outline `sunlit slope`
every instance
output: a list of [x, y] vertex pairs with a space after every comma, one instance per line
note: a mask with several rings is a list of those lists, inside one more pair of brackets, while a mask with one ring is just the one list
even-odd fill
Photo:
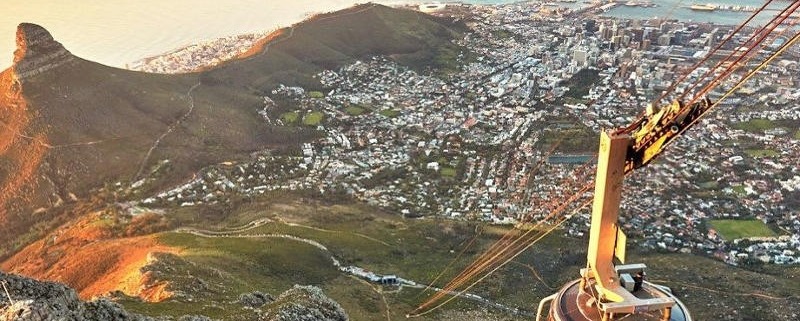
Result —
[[29, 276], [37, 279], [61, 282], [73, 288], [85, 299], [103, 295], [116, 291], [150, 301], [157, 302], [172, 295], [164, 289], [165, 283], [152, 281], [152, 276], [141, 268], [153, 263], [156, 253], [178, 253], [178, 249], [162, 245], [151, 235], [141, 235], [142, 230], [156, 228], [163, 222], [159, 219], [151, 220], [145, 215], [134, 218], [120, 216], [108, 211], [102, 211], [89, 214], [82, 218], [60, 227], [46, 237], [26, 247], [0, 265], [0, 269], [9, 272]]

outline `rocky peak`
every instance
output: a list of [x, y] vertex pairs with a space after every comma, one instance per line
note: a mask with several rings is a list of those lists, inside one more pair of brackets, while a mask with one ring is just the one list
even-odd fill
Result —
[[16, 37], [17, 50], [14, 53], [14, 71], [18, 79], [23, 80], [27, 79], [31, 77], [56, 68], [74, 60], [74, 56], [62, 46], [59, 42], [55, 41], [50, 33], [45, 29], [39, 25], [27, 23], [23, 23], [18, 26]]

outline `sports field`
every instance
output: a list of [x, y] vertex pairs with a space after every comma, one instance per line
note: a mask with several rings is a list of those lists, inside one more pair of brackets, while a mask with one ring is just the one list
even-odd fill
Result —
[[727, 240], [732, 240], [750, 237], [763, 237], [774, 236], [776, 235], [766, 224], [759, 220], [739, 220], [722, 219], [718, 220], [711, 220], [710, 225]]

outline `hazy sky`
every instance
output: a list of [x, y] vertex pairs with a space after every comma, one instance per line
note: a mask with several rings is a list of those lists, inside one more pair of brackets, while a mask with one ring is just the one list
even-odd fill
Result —
[[[42, 25], [69, 50], [80, 57], [114, 66], [123, 67], [126, 63], [205, 40], [245, 33], [271, 30], [300, 21], [308, 14], [339, 9], [370, 0], [60, 0], [0, 0], [0, 70], [10, 66], [13, 52], [16, 27], [20, 22], [30, 22]], [[691, 2], [687, 0], [658, 0], [660, 8], [646, 9], [621, 7], [611, 13], [623, 17], [647, 18], [663, 15], [665, 10]], [[684, 7], [674, 11], [673, 18], [701, 20], [712, 18], [718, 22], [739, 23], [747, 13], [719, 12], [711, 14], [693, 12]], [[760, 0], [715, 0], [714, 3], [740, 3], [750, 5], [760, 4]], [[380, 3], [391, 4], [428, 2], [424, 0], [372, 0]], [[465, 0], [472, 3], [508, 3], [517, 0]]]
[[[4, 69], [11, 65], [12, 54], [15, 48], [14, 40], [17, 25], [22, 22], [30, 22], [42, 25], [69, 50], [78, 56], [110, 65], [117, 66], [203, 40], [250, 32], [258, 32], [288, 25], [301, 20], [309, 13], [339, 9], [364, 1], [346, 0], [294, 0], [288, 1], [266, 0], [75, 0], [64, 1], [44, 0], [1, 0], [3, 5], [0, 14], [0, 69]], [[381, 3], [396, 3], [400, 0], [388, 0]]]

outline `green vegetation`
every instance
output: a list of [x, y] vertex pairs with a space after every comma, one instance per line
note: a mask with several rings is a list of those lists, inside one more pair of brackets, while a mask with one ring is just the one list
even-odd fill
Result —
[[734, 128], [750, 132], [758, 133], [762, 133], [766, 130], [772, 129], [780, 126], [779, 125], [767, 119], [752, 119], [752, 120], [745, 122], [733, 124]]
[[746, 188], [742, 185], [738, 185], [740, 186], [733, 186], [732, 189], [736, 194], [741, 195], [741, 196], [746, 195]]
[[[574, 153], [585, 154], [596, 153], [598, 149], [599, 139], [599, 134], [595, 132], [591, 129], [582, 125], [578, 125], [572, 126], [574, 123], [562, 123], [564, 128], [545, 131], [541, 143], [549, 149], [556, 144], [558, 144], [556, 151], [560, 153]], [[573, 127], [567, 128], [568, 125]]]
[[[165, 245], [189, 249], [181, 255], [184, 259], [210, 267], [215, 266], [223, 267], [235, 262], [237, 277], [230, 280], [234, 287], [228, 287], [233, 293], [242, 293], [258, 289], [262, 289], [273, 292], [288, 288], [297, 283], [319, 283], [336, 276], [337, 272], [326, 253], [306, 243], [280, 238], [212, 238], [202, 237], [190, 234], [167, 233], [160, 236], [159, 240]], [[276, 262], [289, 262], [295, 262], [294, 266], [288, 266], [284, 264], [270, 264]], [[268, 243], [272, 246], [263, 246]]]
[[310, 98], [321, 99], [325, 97], [323, 93], [319, 91], [312, 91], [308, 92], [308, 97]]
[[567, 80], [565, 86], [571, 89], [565, 94], [564, 98], [582, 99], [582, 97], [588, 94], [590, 89], [600, 80], [599, 70], [583, 69]]
[[746, 152], [748, 155], [754, 158], [775, 157], [779, 156], [779, 154], [777, 151], [766, 149], [747, 149]]
[[286, 124], [292, 124], [296, 123], [299, 119], [299, 113], [295, 111], [291, 111], [293, 112], [288, 112], [281, 114], [281, 120]]
[[114, 218], [109, 216], [106, 216], [98, 218], [90, 223], [90, 226], [97, 228], [111, 228], [115, 226], [116, 222]]
[[[406, 288], [397, 292], [339, 272], [329, 257], [334, 256], [345, 265], [355, 265], [383, 274], [396, 274], [422, 282], [429, 282], [450, 263], [460, 249], [476, 235], [476, 226], [472, 223], [431, 220], [403, 220], [394, 215], [376, 214], [374, 210], [356, 205], [320, 207], [289, 202], [273, 208], [267, 204], [257, 202], [243, 206], [226, 220], [233, 226], [240, 225], [244, 218], [271, 216], [280, 211], [280, 218], [298, 222], [296, 218], [303, 217], [302, 221], [293, 225], [279, 222], [274, 222], [240, 233], [234, 238], [217, 237], [212, 238], [180, 233], [164, 233], [159, 236], [160, 243], [185, 249], [179, 257], [158, 259], [171, 269], [162, 277], [170, 283], [172, 289], [193, 294], [195, 301], [169, 300], [155, 304], [132, 300], [122, 300], [122, 304], [131, 311], [152, 315], [200, 314], [228, 320], [252, 313], [234, 301], [239, 294], [257, 290], [277, 295], [296, 284], [312, 284], [322, 287], [326, 294], [341, 304], [353, 320], [376, 320], [385, 318], [387, 309], [393, 319], [400, 319], [421, 300], [418, 296], [420, 289]], [[505, 276], [498, 279], [492, 278], [492, 293], [521, 303], [535, 298], [528, 296], [517, 299], [515, 293], [525, 288], [535, 287], [530, 280], [521, 281]], [[472, 257], [500, 235], [495, 233], [487, 233], [478, 237], [475, 247], [464, 254]], [[298, 240], [266, 236], [269, 235], [289, 235], [318, 242], [326, 247], [329, 252]], [[469, 261], [462, 260], [444, 277], [451, 277]], [[452, 308], [469, 306], [473, 303], [455, 301]], [[201, 292], [195, 288], [199, 281], [207, 285]], [[523, 268], [514, 268], [516, 274]], [[479, 285], [475, 290], [482, 291]]]
[[323, 113], [318, 111], [312, 111], [314, 112], [307, 113], [303, 118], [303, 124], [309, 126], [315, 126], [320, 124], [323, 119]]
[[499, 39], [514, 37], [514, 33], [511, 32], [506, 30], [501, 29], [499, 30], [495, 30], [491, 32], [494, 37], [497, 38], [501, 38]]
[[[231, 319], [237, 316], [252, 314], [236, 301], [240, 294], [256, 291], [261, 291], [276, 295], [290, 288], [295, 284], [320, 284], [334, 279], [340, 276], [338, 271], [333, 267], [327, 253], [305, 243], [279, 238], [208, 238], [190, 234], [166, 233], [159, 236], [159, 241], [166, 245], [186, 249], [180, 256], [160, 256], [159, 261], [169, 268], [171, 272], [164, 275], [164, 279], [169, 282], [171, 287], [195, 295], [195, 302], [183, 302], [179, 300], [169, 300], [158, 303], [145, 303], [135, 300], [125, 300], [121, 302], [130, 310], [150, 315], [163, 315], [200, 314], [215, 318]], [[205, 284], [202, 291], [197, 291], [197, 283]], [[210, 306], [206, 302], [218, 302]]]
[[794, 138], [800, 140], [800, 130], [799, 130], [795, 133], [794, 137], [796, 137]]
[[441, 170], [441, 175], [444, 177], [449, 177], [451, 178], [456, 176], [456, 169], [451, 167], [442, 167]]
[[458, 72], [460, 66], [458, 63], [458, 55], [461, 51], [457, 48], [443, 47], [437, 50], [433, 61], [437, 67], [439, 76], [445, 77], [449, 74], [453, 73]]
[[345, 110], [349, 115], [354, 116], [362, 115], [366, 110], [363, 107], [354, 105], [353, 106], [349, 106], [345, 108]]
[[573, 105], [582, 104], [587, 104], [588, 102], [588, 101], [584, 99], [580, 99], [572, 97], [565, 97], [564, 99], [564, 103], [567, 104]]
[[766, 224], [759, 220], [754, 219], [748, 220], [718, 219], [720, 220], [711, 220], [710, 225], [727, 240], [731, 240], [750, 237], [763, 237], [774, 236], [776, 235]]
[[[740, 267], [733, 267], [717, 260], [695, 255], [643, 253], [629, 247], [629, 257], [636, 257], [636, 262], [647, 264], [648, 272], [652, 279], [657, 279], [656, 283], [670, 287], [674, 293], [680, 293], [681, 300], [685, 303], [695, 320], [713, 320], [724, 319], [725, 308], [708, 308], [731, 304], [739, 307], [737, 317], [746, 320], [788, 320], [777, 315], [765, 316], [772, 309], [784, 309], [787, 302], [795, 296], [800, 285], [800, 267], [763, 266], [759, 272], [749, 271]], [[759, 298], [748, 294], [753, 293], [768, 293], [773, 298]]]
[[[213, 224], [216, 230], [232, 229], [255, 219], [272, 218], [273, 222], [242, 232], [238, 238], [205, 238], [188, 234], [166, 233], [158, 237], [164, 244], [186, 248], [180, 258], [159, 258], [172, 272], [160, 274], [180, 291], [194, 295], [194, 302], [177, 299], [154, 304], [133, 300], [122, 300], [122, 304], [131, 311], [152, 315], [202, 314], [225, 320], [244, 320], [253, 313], [235, 302], [240, 293], [256, 290], [278, 295], [296, 282], [320, 286], [327, 295], [341, 304], [353, 320], [383, 320], [388, 315], [397, 321], [432, 294], [417, 289], [382, 287], [337, 271], [329, 258], [333, 255], [346, 265], [355, 265], [382, 274], [395, 274], [422, 283], [432, 281], [440, 272], [446, 271], [436, 285], [441, 286], [457, 274], [495, 241], [509, 231], [508, 227], [434, 219], [404, 219], [359, 204], [321, 205], [307, 199], [300, 200], [289, 194], [275, 194], [249, 202], [224, 212], [224, 221]], [[576, 278], [585, 261], [585, 240], [566, 237], [557, 232], [550, 235], [469, 291], [503, 304], [522, 307], [551, 293], [562, 284]], [[780, 297], [790, 296], [800, 284], [800, 279], [789, 276], [800, 275], [800, 268], [760, 273], [737, 269], [735, 278], [708, 279], [702, 276], [731, 274], [730, 267], [719, 261], [694, 255], [642, 253], [634, 247], [629, 250], [638, 261], [647, 264], [660, 281], [692, 299], [685, 301], [697, 318], [715, 319], [718, 312], [701, 308], [718, 302], [719, 298], [707, 296], [706, 287], [715, 291], [730, 288], [753, 292], [766, 281], [769, 286], [768, 295]], [[428, 320], [453, 320], [451, 313], [476, 310], [474, 301], [458, 299], [433, 315]], [[751, 308], [756, 305], [766, 305], [762, 313], [782, 301], [750, 296], [725, 297], [726, 304]], [[264, 236], [272, 234], [290, 235], [319, 242], [331, 252], [324, 251], [301, 241]], [[492, 315], [508, 316], [502, 312], [488, 312]], [[464, 249], [462, 259], [452, 261]], [[208, 222], [196, 221], [196, 225], [207, 226]], [[686, 281], [686, 270], [693, 271]]]
[[314, 126], [319, 125], [322, 121], [324, 117], [324, 113], [317, 111], [313, 111], [305, 114], [301, 116], [301, 113], [297, 111], [290, 111], [290, 112], [281, 113], [280, 117], [284, 124], [289, 125], [298, 124], [298, 120], [299, 122], [302, 117], [302, 124], [308, 126]]
[[389, 118], [393, 118], [398, 116], [400, 113], [400, 111], [399, 110], [391, 109], [384, 109], [379, 112], [379, 114]]

